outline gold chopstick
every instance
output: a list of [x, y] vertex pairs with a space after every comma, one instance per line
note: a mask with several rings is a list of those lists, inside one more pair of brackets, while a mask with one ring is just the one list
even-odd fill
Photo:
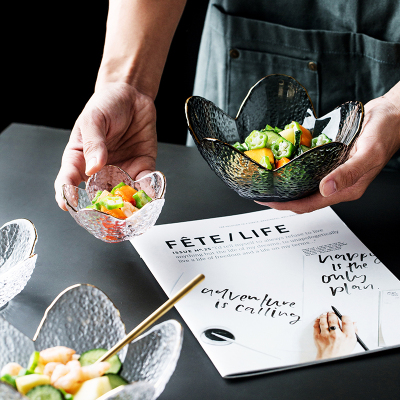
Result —
[[119, 352], [124, 346], [128, 344], [137, 337], [168, 311], [180, 300], [205, 278], [204, 274], [200, 274], [191, 281], [180, 290], [177, 294], [167, 301], [137, 326], [125, 337], [121, 340], [109, 350], [101, 357], [95, 362], [101, 362], [106, 360]]

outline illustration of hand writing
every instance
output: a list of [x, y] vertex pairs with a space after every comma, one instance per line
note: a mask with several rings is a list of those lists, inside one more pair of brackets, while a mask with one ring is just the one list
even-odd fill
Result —
[[356, 336], [357, 330], [356, 323], [351, 320], [348, 316], [343, 316], [341, 326], [338, 317], [332, 312], [322, 314], [315, 320], [314, 327], [314, 339], [317, 349], [317, 360], [342, 356], [350, 354], [353, 350], [357, 342]]

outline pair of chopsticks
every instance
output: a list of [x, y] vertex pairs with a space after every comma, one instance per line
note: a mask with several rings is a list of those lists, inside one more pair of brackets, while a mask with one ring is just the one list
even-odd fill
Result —
[[206, 277], [202, 274], [200, 274], [191, 281], [180, 290], [177, 294], [167, 301], [143, 321], [136, 327], [132, 331], [109, 350], [101, 357], [96, 361], [96, 363], [104, 361], [116, 354], [126, 345], [128, 344], [136, 338], [162, 316], [168, 311], [180, 300], [204, 279]]

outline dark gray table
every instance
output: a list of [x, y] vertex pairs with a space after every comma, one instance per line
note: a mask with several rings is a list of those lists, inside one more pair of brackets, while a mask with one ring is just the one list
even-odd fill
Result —
[[[107, 244], [96, 239], [76, 224], [69, 214], [60, 210], [54, 199], [53, 183], [59, 169], [62, 153], [69, 136], [67, 131], [30, 125], [12, 124], [0, 136], [0, 226], [11, 219], [28, 218], [36, 225], [39, 239], [36, 248], [38, 258], [35, 270], [25, 289], [12, 300], [2, 315], [28, 336], [32, 337], [48, 305], [64, 288], [77, 283], [90, 283], [104, 291], [118, 307], [129, 331], [166, 300], [166, 296], [130, 243]], [[159, 399], [339, 399], [372, 399], [397, 398], [400, 391], [400, 348], [335, 362], [250, 378], [224, 381], [174, 308], [163, 319], [174, 318], [181, 322], [185, 330], [182, 352], [175, 372]], [[157, 224], [161, 224], [229, 215], [260, 210], [261, 206], [241, 198], [221, 182], [209, 168], [196, 149], [160, 143], [157, 166], [167, 177], [166, 202]], [[332, 207], [350, 228], [381, 260], [396, 276], [400, 278], [400, 268], [398, 263], [400, 215], [399, 209], [400, 187], [400, 173], [383, 171], [370, 186], [361, 200]]]

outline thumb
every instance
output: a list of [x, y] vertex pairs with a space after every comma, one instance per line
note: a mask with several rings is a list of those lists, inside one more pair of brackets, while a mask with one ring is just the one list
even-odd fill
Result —
[[[370, 157], [366, 157], [356, 154], [325, 177], [320, 184], [320, 192], [324, 197], [328, 197], [337, 192], [355, 185], [363, 176], [376, 167], [372, 162], [368, 162]], [[361, 197], [363, 192], [359, 193]]]
[[356, 331], [355, 330], [355, 326], [350, 318], [350, 317], [344, 315], [343, 317], [342, 315], [342, 330], [345, 334], [350, 335], [355, 335]]
[[[79, 129], [82, 140], [83, 152], [85, 160], [85, 175], [90, 176], [97, 172], [106, 164], [108, 157], [108, 152], [106, 144], [106, 126], [103, 115], [95, 117], [92, 113], [90, 120], [83, 120], [77, 128]], [[101, 115], [100, 111], [97, 112]]]

